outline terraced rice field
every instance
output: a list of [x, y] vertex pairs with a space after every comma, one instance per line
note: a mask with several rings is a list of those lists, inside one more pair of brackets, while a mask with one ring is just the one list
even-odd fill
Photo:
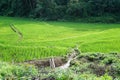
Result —
[[[39, 21], [28, 19], [20, 18], [0, 17], [0, 60], [2, 61], [13, 62], [11, 61], [20, 62], [27, 60], [38, 59], [53, 56], [60, 56], [65, 55], [70, 48], [76, 46], [74, 45], [78, 45], [80, 50], [83, 52], [101, 52], [105, 53], [114, 52], [120, 52], [120, 24], [113, 24], [93, 23], [88, 23], [72, 22], [68, 22], [48, 21]], [[12, 31], [9, 25], [9, 24], [13, 23], [22, 33], [23, 35], [23, 39], [20, 41], [18, 41], [19, 37], [16, 33]]]

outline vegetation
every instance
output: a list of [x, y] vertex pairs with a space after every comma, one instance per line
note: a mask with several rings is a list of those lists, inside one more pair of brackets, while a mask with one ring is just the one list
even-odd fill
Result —
[[23, 65], [19, 64], [19, 65], [14, 64], [10, 64], [2, 62], [0, 62], [0, 80], [29, 80], [27, 79], [31, 80], [34, 75], [35, 77], [38, 73], [37, 69], [34, 68], [36, 67], [29, 65], [25, 65], [27, 66]]
[[52, 69], [48, 67], [47, 68], [45, 67], [39, 67], [38, 72], [39, 70], [39, 72], [38, 76], [34, 79], [46, 80], [50, 79], [51, 80], [120, 80], [120, 54], [118, 53], [111, 53], [107, 54], [101, 53], [82, 53], [78, 55], [78, 57], [71, 62], [71, 66], [70, 67], [66, 69], [62, 69], [58, 67], [54, 69]]
[[[120, 78], [119, 74], [120, 75], [119, 71], [120, 73], [120, 65], [119, 67], [120, 63], [119, 65], [120, 61], [120, 58], [119, 60], [120, 54], [118, 53], [111, 53], [107, 54], [99, 53], [84, 53], [80, 54], [78, 58], [77, 59], [77, 60], [72, 61], [72, 65], [71, 66], [68, 70], [64, 70], [64, 71], [59, 70], [54, 74], [52, 75], [56, 77], [54, 78], [57, 78], [57, 80], [119, 80]], [[108, 63], [109, 61], [109, 64], [104, 62], [106, 62], [106, 59]]]
[[[120, 52], [120, 23], [120, 0], [0, 0], [0, 80], [120, 80]], [[65, 57], [73, 47], [75, 48], [72, 55], [68, 61], [69, 62], [73, 56], [78, 55], [76, 59], [75, 59], [69, 64], [65, 65], [70, 67], [65, 70], [62, 70], [58, 68], [52, 69], [48, 66], [50, 61], [60, 66], [64, 64], [67, 57]], [[81, 53], [78, 56], [79, 51], [74, 47], [77, 46], [77, 49], [79, 48]], [[49, 60], [49, 57], [56, 58]], [[40, 60], [43, 58], [48, 58], [44, 60]], [[55, 56], [61, 56], [61, 58]], [[39, 66], [42, 65], [42, 67]]]
[[41, 80], [49, 80], [47, 79], [56, 80], [120, 80], [120, 54], [118, 53], [111, 53], [107, 54], [101, 53], [80, 53], [77, 58], [71, 62], [71, 65], [69, 69], [63, 70], [58, 68], [54, 69], [54, 70], [48, 67], [42, 67], [36, 68], [33, 66], [26, 64], [12, 64], [8, 63], [0, 62], [0, 80], [32, 80], [36, 79]]
[[[59, 0], [1, 0], [0, 3], [0, 15], [9, 16], [29, 17], [33, 18], [37, 18], [45, 20], [54, 20], [67, 19], [72, 20], [77, 18], [79, 19], [84, 18], [97, 17], [104, 17], [102, 21], [102, 19], [98, 22], [116, 22], [120, 21], [120, 4], [120, 0], [61, 0], [63, 1]], [[97, 18], [93, 18], [96, 20], [94, 22], [98, 21]], [[94, 21], [90, 19], [90, 23], [92, 21]], [[105, 18], [107, 19], [104, 19]]]
[[[120, 51], [119, 46], [120, 48], [120, 40], [119, 36], [120, 32], [119, 33], [120, 27], [120, 25], [118, 24], [104, 24], [98, 23], [100, 24], [93, 23], [95, 24], [87, 23], [61, 22], [45, 22], [41, 21], [41, 22], [33, 20], [24, 19], [20, 18], [16, 18], [0, 17], [1, 22], [0, 25], [0, 60], [4, 61], [8, 61], [10, 62], [15, 61], [19, 62], [28, 60], [44, 58], [44, 57], [57, 56], [61, 56], [66, 54], [69, 48], [73, 47], [77, 44], [83, 53], [84, 52], [106, 52], [104, 53], [113, 52], [118, 52]], [[9, 24], [10, 24], [12, 23], [22, 32], [23, 36], [23, 40], [19, 41], [19, 36], [10, 29]]]

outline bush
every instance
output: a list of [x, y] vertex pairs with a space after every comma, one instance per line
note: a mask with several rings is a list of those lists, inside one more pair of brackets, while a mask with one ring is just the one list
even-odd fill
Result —
[[9, 80], [18, 79], [16, 80], [23, 79], [30, 79], [35, 76], [37, 75], [37, 69], [36, 71], [35, 67], [27, 65], [26, 66], [22, 65], [15, 65], [9, 64], [2, 62], [0, 62], [0, 80], [2, 79], [3, 80]]

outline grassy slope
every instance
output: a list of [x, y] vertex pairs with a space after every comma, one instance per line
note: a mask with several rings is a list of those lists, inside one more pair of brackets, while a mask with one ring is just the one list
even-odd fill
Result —
[[[77, 44], [78, 44], [82, 52], [111, 52], [115, 51], [120, 52], [120, 24], [103, 24], [99, 23], [99, 24], [88, 23], [70, 22], [47, 22], [28, 20], [29, 19], [16, 18], [0, 17], [0, 60], [7, 61], [13, 61], [11, 60], [18, 61], [22, 61], [32, 59], [36, 59], [44, 57], [53, 56], [64, 55], [68, 49], [69, 48], [74, 46]], [[20, 42], [16, 41], [18, 40], [18, 35], [11, 30], [9, 26], [10, 23], [12, 23], [23, 33], [24, 37], [24, 39]]]

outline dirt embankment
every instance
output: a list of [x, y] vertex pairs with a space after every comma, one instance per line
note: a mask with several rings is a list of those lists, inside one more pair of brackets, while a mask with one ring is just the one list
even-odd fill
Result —
[[[49, 62], [50, 58], [45, 58], [47, 59], [37, 60], [33, 60], [25, 61], [25, 63], [37, 66], [38, 67], [50, 67], [50, 60]], [[58, 67], [65, 64], [67, 62], [64, 58], [60, 57], [55, 57], [54, 59], [55, 67]]]

